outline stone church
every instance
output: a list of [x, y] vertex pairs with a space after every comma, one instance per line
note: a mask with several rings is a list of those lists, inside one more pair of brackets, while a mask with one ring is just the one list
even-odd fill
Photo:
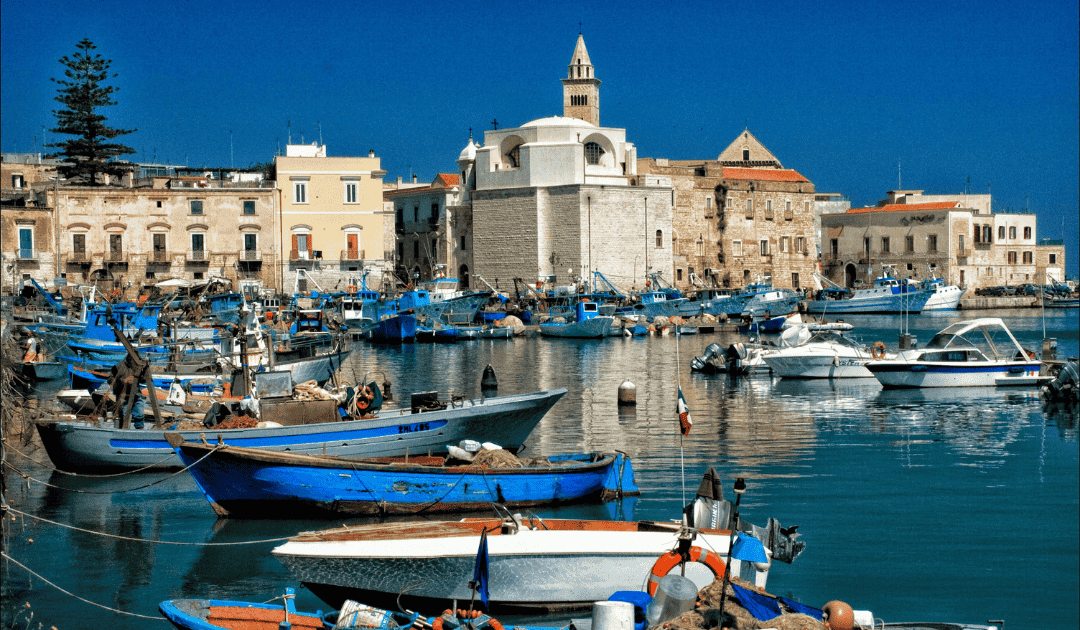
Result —
[[563, 83], [563, 114], [533, 120], [518, 127], [486, 131], [480, 147], [470, 140], [458, 159], [461, 186], [457, 206], [449, 208], [454, 218], [455, 248], [448, 255], [450, 266], [459, 276], [470, 273], [504, 290], [512, 290], [515, 277], [529, 283], [552, 276], [557, 284], [570, 284], [577, 278], [586, 279], [596, 270], [622, 288], [643, 287], [648, 272], [661, 272], [669, 282], [672, 277], [672, 191], [668, 175], [639, 175], [635, 145], [627, 140], [626, 129], [600, 126], [600, 84], [583, 39], [579, 34]]

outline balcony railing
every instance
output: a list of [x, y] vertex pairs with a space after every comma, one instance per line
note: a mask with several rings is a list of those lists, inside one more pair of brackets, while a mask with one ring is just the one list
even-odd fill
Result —
[[341, 250], [340, 260], [349, 261], [357, 261], [365, 259], [365, 255], [364, 250], [352, 249]]
[[20, 260], [30, 261], [39, 259], [39, 251], [32, 249], [28, 249], [20, 248], [16, 250], [17, 258]]
[[147, 259], [147, 263], [158, 264], [167, 264], [171, 263], [171, 253], [165, 250], [154, 250], [149, 253]]
[[186, 262], [191, 263], [208, 263], [210, 257], [209, 252], [202, 250], [188, 250], [186, 253]]
[[243, 250], [239, 252], [238, 257], [239, 261], [246, 262], [262, 261], [262, 250]]
[[92, 262], [92, 256], [88, 253], [84, 251], [77, 251], [66, 254], [65, 259], [67, 263], [79, 264]]
[[128, 262], [128, 253], [123, 251], [108, 251], [103, 254], [103, 262], [108, 263], [119, 264]]

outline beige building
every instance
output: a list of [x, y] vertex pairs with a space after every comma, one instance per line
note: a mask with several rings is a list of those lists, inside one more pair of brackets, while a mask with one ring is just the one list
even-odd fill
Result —
[[394, 252], [386, 250], [386, 233], [384, 228], [383, 187], [380, 160], [373, 152], [366, 157], [328, 157], [325, 145], [295, 145], [289, 144], [285, 156], [275, 157], [277, 184], [280, 198], [279, 235], [284, 262], [281, 272], [283, 290], [292, 291], [300, 269], [326, 290], [342, 289], [366, 267], [381, 275]]
[[59, 186], [55, 191], [49, 190], [49, 201], [57, 207], [60, 275], [71, 284], [91, 283], [124, 289], [127, 298], [132, 298], [139, 288], [168, 279], [201, 280], [217, 277], [250, 281], [269, 288], [278, 288], [275, 271], [277, 264], [275, 222], [277, 192], [267, 185], [225, 182], [207, 177], [157, 177], [146, 187], [113, 187]]
[[673, 190], [672, 239], [675, 286], [684, 290], [699, 286], [740, 287], [757, 280], [770, 279], [776, 287], [800, 288], [805, 286], [816, 269], [817, 239], [815, 227], [815, 189], [812, 183], [796, 171], [786, 168], [748, 130], [743, 132], [714, 160], [638, 159], [638, 173], [669, 177]]
[[468, 237], [458, 227], [459, 186], [461, 181], [456, 173], [439, 173], [428, 186], [402, 188], [385, 192], [384, 197], [392, 206], [395, 219], [396, 252], [394, 270], [400, 280], [407, 283], [432, 279], [438, 275], [458, 279], [462, 289], [470, 287], [470, 262], [466, 255], [469, 250], [462, 238]]
[[971, 289], [1000, 285], [1041, 284], [1064, 277], [1064, 247], [1059, 243], [1037, 243], [1037, 215], [1018, 213], [993, 213], [991, 195], [924, 195], [918, 190], [888, 191], [887, 198], [874, 207], [852, 209], [842, 214], [822, 215], [821, 220], [825, 240], [822, 253], [822, 272], [831, 280], [850, 287], [858, 281], [869, 283], [887, 267], [900, 277], [923, 279], [933, 276], [944, 278], [947, 282]]
[[51, 284], [56, 276], [57, 264], [55, 235], [55, 216], [45, 197], [44, 189], [54, 186], [56, 160], [42, 158], [39, 153], [3, 153], [0, 163], [0, 280], [0, 292], [10, 295], [16, 282], [32, 278], [42, 284]]

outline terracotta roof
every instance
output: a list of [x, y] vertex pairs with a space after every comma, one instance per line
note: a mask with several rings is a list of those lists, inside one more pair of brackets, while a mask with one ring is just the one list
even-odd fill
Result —
[[945, 202], [936, 202], [912, 204], [889, 204], [882, 206], [849, 209], [846, 213], [892, 212], [890, 211], [909, 211], [930, 210], [951, 209], [961, 207], [960, 202], [950, 201]]
[[459, 185], [459, 175], [455, 173], [438, 173], [435, 179], [436, 182], [440, 180], [447, 186], [455, 186]]
[[789, 182], [809, 182], [806, 178], [794, 170], [788, 169], [763, 169], [728, 167], [723, 167], [724, 179], [743, 180], [772, 181]]

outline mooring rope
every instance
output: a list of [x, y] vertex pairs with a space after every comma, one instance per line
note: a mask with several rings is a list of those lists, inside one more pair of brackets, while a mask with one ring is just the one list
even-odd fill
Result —
[[162, 479], [140, 486], [121, 490], [105, 492], [82, 490], [55, 485], [30, 476], [19, 469], [9, 462], [5, 461], [2, 463], [28, 481], [34, 481], [45, 486], [81, 494], [104, 495], [120, 494], [140, 490], [174, 479], [176, 476], [186, 472], [191, 468], [199, 464], [199, 463], [224, 446], [223, 444], [216, 444], [214, 448], [189, 466], [183, 468]]
[[173, 457], [173, 453], [156, 462], [148, 465], [141, 468], [112, 474], [100, 475], [68, 472], [55, 467], [51, 463], [41, 462], [26, 454], [12, 447], [11, 450], [32, 462], [56, 472], [70, 476], [88, 478], [110, 478], [139, 473], [158, 466]]
[[3, 510], [8, 512], [67, 529], [114, 539], [136, 542], [166, 545], [207, 547], [222, 546], [233, 546], [259, 544], [286, 541], [292, 538], [292, 536], [246, 541], [216, 543], [212, 542], [203, 542], [199, 543], [172, 541], [154, 540], [116, 535], [73, 526], [44, 518], [18, 510], [8, 505], [4, 505]]
[[50, 581], [38, 573], [9, 556], [5, 552], [0, 552], [0, 556], [10, 562], [18, 566], [45, 583], [63, 593], [80, 601], [114, 613], [126, 615], [139, 618], [160, 621], [169, 621], [163, 617], [143, 615], [113, 608], [97, 603], [79, 596], [69, 591]]

